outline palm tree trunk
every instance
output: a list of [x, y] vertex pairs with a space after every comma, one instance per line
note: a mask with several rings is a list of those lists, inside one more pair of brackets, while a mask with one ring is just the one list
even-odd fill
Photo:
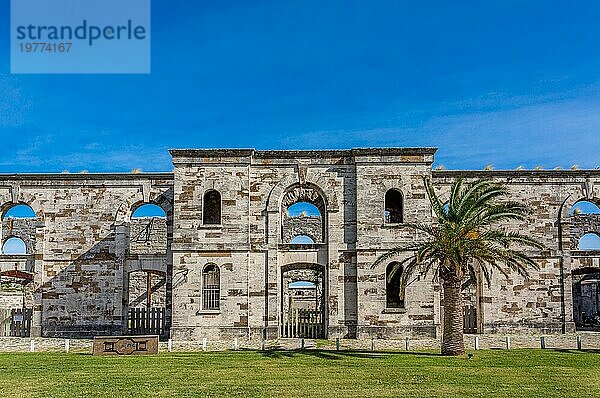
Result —
[[461, 291], [461, 280], [457, 281], [443, 281], [444, 304], [443, 331], [441, 350], [442, 355], [461, 355], [465, 353], [463, 337], [463, 305]]

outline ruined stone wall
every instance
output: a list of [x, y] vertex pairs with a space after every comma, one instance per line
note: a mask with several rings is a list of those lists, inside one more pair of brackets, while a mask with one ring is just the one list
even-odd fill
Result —
[[[406, 196], [407, 220], [416, 221], [427, 206], [421, 176], [429, 173], [433, 150], [388, 150], [324, 151], [183, 150], [173, 152], [175, 168], [175, 203], [173, 292], [174, 300], [173, 336], [196, 337], [232, 333], [275, 336], [282, 316], [281, 269], [290, 265], [317, 264], [325, 268], [326, 314], [329, 336], [356, 336], [361, 327], [364, 334], [392, 323], [399, 330], [413, 330], [415, 323], [424, 333], [434, 327], [433, 295], [426, 282], [416, 281], [408, 289], [415, 293], [405, 314], [385, 314], [385, 283], [380, 271], [368, 268], [377, 255], [399, 240], [408, 241], [413, 238], [402, 225], [382, 230], [383, 216], [383, 200], [387, 187], [402, 188]], [[323, 199], [324, 244], [288, 246], [287, 235], [281, 233], [285, 207], [282, 201], [286, 194], [301, 197], [307, 192], [293, 193], [294, 187], [316, 191]], [[227, 265], [235, 270], [229, 280], [222, 271], [220, 311], [211, 313], [201, 309], [201, 269], [210, 261], [222, 268]], [[222, 193], [222, 225], [203, 226], [201, 219], [203, 193], [211, 188]], [[361, 256], [362, 280], [357, 283], [357, 240], [359, 236]], [[364, 208], [357, 212], [357, 194]], [[363, 224], [357, 222], [357, 216], [362, 217]]]
[[129, 234], [129, 246], [128, 253], [132, 255], [167, 255], [167, 236], [168, 230], [167, 219], [160, 217], [146, 217], [144, 218], [135, 218], [130, 221]]
[[[142, 308], [148, 306], [148, 273], [144, 271], [134, 271], [129, 273], [129, 281], [128, 308]], [[150, 307], [166, 307], [166, 302], [167, 292], [166, 287], [167, 283], [166, 275], [159, 275], [151, 274], [150, 281], [151, 286]]]
[[[215, 164], [202, 165], [193, 163], [175, 164], [175, 180], [174, 184], [176, 221], [173, 232], [173, 335], [182, 338], [197, 338], [206, 337], [206, 330], [212, 330], [212, 336], [221, 331], [223, 335], [244, 334], [248, 326], [248, 268], [250, 260], [249, 251], [249, 221], [248, 210], [249, 180], [247, 164], [241, 159], [234, 159], [229, 162], [221, 162], [217, 159], [208, 159]], [[220, 297], [218, 310], [203, 308], [202, 287], [202, 272], [208, 264], [214, 264], [219, 268], [220, 280]], [[205, 192], [214, 189], [221, 194], [222, 212], [221, 223], [204, 225], [202, 221], [203, 199]]]
[[571, 235], [581, 234], [581, 223], [571, 226], [574, 217], [569, 216], [569, 211], [576, 202], [585, 198], [597, 202], [600, 195], [600, 172], [588, 171], [433, 171], [434, 184], [442, 195], [447, 195], [449, 186], [454, 178], [462, 176], [468, 179], [479, 178], [489, 178], [507, 185], [510, 191], [512, 200], [526, 204], [532, 211], [528, 219], [522, 222], [513, 222], [506, 225], [505, 229], [519, 232], [532, 237], [543, 243], [547, 249], [543, 251], [530, 250], [529, 254], [535, 257], [539, 270], [530, 270], [530, 278], [524, 278], [511, 271], [507, 279], [499, 272], [494, 272], [490, 286], [482, 282], [479, 311], [485, 332], [510, 332], [538, 330], [546, 332], [574, 331], [573, 313], [572, 270], [577, 266], [571, 257], [572, 242]]
[[[423, 149], [410, 152], [376, 151], [362, 153], [355, 151], [262, 152], [250, 150], [228, 151], [174, 151], [176, 220], [175, 233], [175, 273], [185, 275], [176, 293], [176, 323], [186, 336], [230, 329], [238, 333], [277, 333], [276, 329], [282, 315], [281, 300], [281, 267], [294, 263], [319, 264], [326, 268], [326, 307], [329, 336], [394, 336], [414, 334], [434, 335], [440, 332], [442, 303], [440, 288], [432, 282], [432, 275], [415, 275], [406, 288], [404, 309], [386, 308], [386, 263], [373, 267], [376, 258], [394, 246], [410, 243], [419, 237], [404, 224], [386, 224], [384, 216], [384, 197], [389, 188], [402, 192], [404, 220], [411, 223], [433, 221], [422, 178], [431, 176], [432, 151]], [[598, 196], [594, 186], [598, 173], [590, 172], [433, 172], [434, 183], [443, 195], [454, 178], [465, 173], [468, 178], [488, 177], [506, 183], [516, 199], [535, 209], [533, 215], [526, 222], [510, 224], [507, 228], [531, 235], [546, 245], [549, 250], [535, 253], [540, 269], [532, 271], [528, 280], [513, 273], [507, 280], [496, 271], [489, 287], [480, 280], [465, 293], [466, 302], [478, 308], [480, 330], [496, 332], [531, 328], [548, 331], [571, 330], [573, 326], [570, 242], [577, 229], [567, 210], [579, 199]], [[293, 234], [281, 202], [294, 186], [315, 187], [323, 194], [324, 245], [292, 247], [285, 242]], [[205, 314], [201, 307], [201, 268], [210, 262], [238, 268], [229, 282], [222, 281], [221, 310], [217, 313]], [[202, 226], [201, 219], [203, 193], [210, 189], [220, 190], [223, 202], [223, 220], [220, 226]], [[229, 289], [234, 280], [239, 289]]]
[[27, 253], [30, 254], [34, 252], [35, 246], [36, 233], [37, 221], [34, 219], [24, 219], [6, 218], [2, 220], [0, 228], [2, 239], [2, 244], [12, 237], [20, 238], [25, 244]]
[[23, 308], [24, 300], [24, 293], [21, 291], [16, 291], [11, 289], [9, 290], [3, 286], [0, 290], [0, 310], [9, 310], [14, 309]]
[[7, 231], [18, 236], [28, 236], [34, 244], [28, 256], [33, 262], [33, 281], [26, 285], [32, 293], [32, 306], [34, 310], [32, 334], [48, 336], [81, 336], [99, 334], [122, 333], [125, 326], [127, 297], [123, 294], [128, 290], [123, 287], [125, 262], [129, 251], [129, 219], [132, 210], [139, 202], [156, 202], [163, 206], [172, 201], [172, 176], [168, 174], [123, 174], [83, 175], [54, 174], [50, 175], [12, 175], [0, 176], [0, 204], [4, 210], [12, 203], [26, 203], [36, 212], [36, 220], [3, 220], [3, 234]]
[[600, 214], [570, 214], [568, 217], [570, 236], [570, 250], [579, 250], [579, 241], [582, 236], [588, 233], [594, 233], [600, 236]]
[[386, 308], [386, 267], [391, 262], [403, 259], [395, 258], [380, 264], [373, 268], [374, 261], [382, 254], [394, 247], [412, 242], [416, 237], [413, 230], [402, 224], [386, 224], [384, 217], [384, 201], [386, 192], [391, 189], [402, 191], [404, 220], [408, 223], [427, 223], [431, 221], [430, 205], [426, 197], [423, 178], [430, 176], [433, 152], [424, 152], [401, 156], [362, 157], [356, 159], [357, 203], [357, 240], [356, 244], [358, 276], [358, 337], [376, 336], [387, 337], [414, 335], [434, 335], [439, 322], [436, 309], [439, 308], [439, 296], [434, 293], [431, 276], [421, 278], [417, 274], [412, 278], [405, 291], [405, 308]]
[[[556, 332], [574, 330], [573, 276], [598, 270], [598, 252], [581, 252], [574, 243], [586, 232], [599, 232], [597, 216], [569, 215], [570, 206], [584, 198], [600, 204], [600, 171], [431, 171], [434, 148], [391, 148], [321, 151], [173, 150], [174, 173], [154, 174], [0, 175], [0, 207], [5, 210], [10, 204], [27, 203], [37, 214], [33, 220], [2, 220], [0, 237], [19, 236], [28, 244], [27, 256], [0, 256], [0, 271], [16, 270], [34, 279], [25, 285], [24, 306], [34, 308], [34, 333], [46, 336], [78, 336], [125, 332], [129, 308], [146, 306], [148, 272], [152, 273], [151, 306], [167, 307], [168, 326], [174, 338], [277, 337], [285, 313], [283, 275], [290, 270], [323, 270], [322, 292], [328, 337], [370, 337], [395, 338], [413, 335], [437, 336], [440, 332], [443, 297], [432, 275], [414, 275], [405, 290], [404, 308], [386, 308], [386, 266], [400, 256], [373, 267], [374, 260], [393, 247], [413, 242], [420, 237], [403, 223], [387, 224], [384, 216], [386, 191], [394, 189], [402, 193], [404, 223], [427, 223], [434, 221], [422, 178], [430, 177], [443, 197], [454, 179], [462, 174], [468, 179], [486, 177], [507, 184], [514, 199], [534, 209], [527, 221], [509, 224], [505, 228], [533, 236], [546, 245], [547, 251], [531, 251], [539, 266], [527, 279], [510, 272], [508, 279], [496, 271], [489, 286], [480, 279], [465, 291], [466, 303], [477, 308], [481, 332], [531, 331]], [[212, 263], [220, 270], [219, 309], [207, 309], [203, 304], [203, 269]], [[221, 223], [203, 224], [204, 193], [216, 189], [221, 195]], [[285, 211], [295, 200], [305, 200], [318, 206], [322, 217], [288, 217]], [[165, 210], [168, 218], [129, 218], [140, 203], [156, 203]], [[289, 245], [290, 238], [303, 231], [314, 236], [316, 244]]]
[[[330, 240], [334, 235], [337, 243], [344, 235], [344, 222], [337, 218], [339, 210], [337, 195], [343, 196], [344, 173], [351, 167], [338, 163], [342, 157], [324, 161], [317, 156], [302, 153], [300, 162], [292, 155], [280, 157], [270, 153], [254, 155], [253, 151], [188, 151], [174, 153], [175, 173], [175, 211], [177, 218], [174, 230], [174, 335], [194, 335], [199, 338], [203, 333], [267, 335], [276, 336], [281, 313], [280, 266], [279, 246], [287, 248], [287, 242], [282, 241], [281, 200], [287, 189], [301, 181], [308, 183], [318, 182], [320, 189], [336, 191], [328, 196], [326, 220], [334, 226], [328, 230]], [[221, 307], [217, 315], [201, 310], [201, 268], [210, 261], [221, 268]], [[221, 193], [223, 221], [221, 226], [201, 226], [202, 196], [207, 189], [216, 189]], [[327, 311], [336, 325], [339, 310], [337, 286], [337, 282], [330, 289], [330, 305]], [[337, 281], [337, 263], [330, 274], [330, 279]], [[326, 265], [330, 260], [326, 252], [318, 259]], [[183, 283], [178, 284], [177, 274], [187, 275]], [[304, 256], [319, 250], [311, 247]]]
[[315, 243], [323, 243], [323, 224], [322, 217], [318, 216], [301, 216], [291, 217], [284, 213], [283, 217], [282, 236], [282, 243], [288, 243], [294, 238], [301, 235], [309, 236]]

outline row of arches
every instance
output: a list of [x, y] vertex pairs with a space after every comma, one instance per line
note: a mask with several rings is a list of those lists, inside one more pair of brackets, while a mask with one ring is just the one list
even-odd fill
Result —
[[[36, 212], [27, 204], [15, 204], [7, 209], [2, 215], [2, 219], [36, 219]], [[149, 203], [144, 203], [136, 207], [131, 216], [131, 218], [140, 218], [155, 217], [166, 218], [167, 216], [165, 210], [161, 207], [155, 204]]]
[[[385, 274], [386, 282], [386, 308], [393, 309], [405, 308], [405, 288], [401, 283], [403, 268], [396, 262], [392, 262], [387, 265]], [[387, 191], [385, 199], [385, 219], [386, 223], [395, 223], [402, 222], [402, 194], [393, 188]], [[575, 203], [570, 210], [570, 216], [600, 214], [600, 207], [592, 202], [583, 200]], [[578, 247], [581, 250], [600, 250], [600, 235], [594, 231], [580, 236]], [[447, 203], [445, 206], [447, 212]]]
[[[205, 192], [203, 197], [202, 216], [202, 221], [204, 225], [221, 225], [222, 205], [221, 194], [216, 190], [212, 189]], [[403, 220], [403, 202], [402, 193], [396, 189], [391, 189], [386, 192], [384, 218], [386, 223], [401, 223]], [[286, 209], [287, 215], [294, 218], [301, 217], [322, 217], [321, 212], [315, 204], [303, 201], [292, 204]], [[137, 207], [132, 213], [131, 218], [148, 218], [153, 217], [166, 218], [166, 212], [159, 206], [148, 202]], [[36, 214], [31, 207], [25, 204], [18, 204], [11, 207], [2, 215], [2, 219], [23, 218], [35, 218]], [[16, 237], [9, 242], [5, 241], [7, 248], [5, 254], [13, 253], [26, 254], [19, 249], [25, 246], [21, 239]], [[315, 237], [305, 234], [298, 234], [293, 237], [290, 242], [292, 244], [310, 244], [315, 243]]]
[[[403, 222], [403, 195], [398, 189], [392, 188], [385, 193], [384, 217], [385, 223], [394, 224]], [[207, 225], [216, 225], [221, 224], [221, 194], [216, 190], [208, 190], [203, 196], [203, 223]], [[286, 209], [288, 217], [322, 217], [321, 212], [318, 207], [311, 203], [303, 201], [292, 204]], [[131, 215], [131, 219], [155, 217], [166, 218], [166, 212], [159, 206], [148, 202], [137, 207]], [[25, 204], [16, 204], [7, 209], [2, 216], [2, 219], [20, 219], [35, 218], [36, 214], [31, 207]], [[26, 254], [26, 243], [19, 237], [10, 237], [3, 241], [2, 254]], [[570, 210], [570, 215], [600, 214], [600, 208], [593, 202], [583, 200], [575, 203]], [[600, 236], [595, 233], [586, 233], [579, 239], [579, 250], [600, 250]], [[315, 238], [305, 234], [298, 234], [291, 239], [290, 244], [310, 244], [315, 243]]]
[[[15, 236], [9, 236], [7, 237], [3, 237], [0, 253], [6, 255], [25, 255], [29, 254], [27, 244], [21, 237]], [[2, 220], [32, 219], [36, 219], [36, 213], [29, 205], [20, 203], [21, 204], [14, 204], [4, 211], [2, 215]], [[155, 204], [149, 203], [143, 203], [134, 209], [131, 216], [131, 219], [153, 218], [155, 217], [167, 219], [166, 211], [161, 207]]]
[[[401, 223], [403, 220], [403, 194], [399, 189], [393, 188], [387, 191], [385, 195], [384, 215], [386, 222], [393, 223]], [[216, 190], [212, 189], [205, 192], [203, 199], [203, 222], [206, 224], [220, 224], [221, 220], [221, 194]], [[289, 216], [293, 217], [302, 215], [309, 216], [316, 216], [322, 214], [314, 204], [305, 201], [298, 202], [288, 207], [287, 211]], [[35, 212], [31, 207], [26, 204], [19, 203], [8, 208], [2, 215], [2, 219], [13, 218], [36, 218]], [[136, 208], [131, 217], [166, 217], [166, 213], [160, 206], [149, 203], [144, 203]], [[600, 207], [594, 203], [586, 200], [582, 200], [575, 203], [570, 210], [570, 215], [589, 214], [600, 214]]]
[[[404, 201], [402, 192], [399, 189], [393, 188], [386, 192], [384, 200], [384, 217], [385, 223], [394, 224], [403, 222], [404, 218]], [[204, 194], [203, 201], [203, 224], [221, 224], [222, 205], [221, 200], [221, 194], [216, 190], [209, 190]], [[293, 204], [287, 208], [287, 214], [291, 217], [308, 216], [322, 216], [321, 211], [313, 204], [308, 202], [302, 201]], [[595, 203], [583, 200], [574, 204], [570, 211], [570, 215], [591, 214], [600, 214], [600, 208]], [[148, 211], [150, 216], [167, 217], [163, 209], [158, 206], [151, 204], [145, 204], [137, 209], [131, 217], [143, 216], [147, 217]], [[27, 205], [19, 205], [14, 207], [16, 214], [21, 213], [31, 214], [35, 218], [35, 213]], [[26, 209], [16, 209], [23, 206]]]
[[[25, 204], [16, 204], [7, 209], [2, 215], [2, 219], [36, 219], [36, 214], [32, 208]], [[131, 218], [136, 218], [157, 217], [166, 218], [166, 213], [163, 208], [157, 205], [149, 203], [144, 203], [136, 208], [132, 213]]]

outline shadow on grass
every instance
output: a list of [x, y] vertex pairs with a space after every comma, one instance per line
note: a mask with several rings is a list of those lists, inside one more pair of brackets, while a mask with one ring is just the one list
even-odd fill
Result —
[[354, 350], [345, 350], [335, 351], [331, 350], [309, 349], [300, 350], [300, 349], [293, 350], [277, 349], [269, 349], [262, 351], [258, 351], [248, 350], [250, 351], [257, 352], [265, 357], [272, 358], [293, 358], [301, 356], [310, 356], [322, 359], [333, 360], [338, 360], [348, 358], [379, 359], [394, 355], [414, 356], [433, 357], [439, 357], [442, 355], [438, 353], [412, 352], [410, 351], [376, 351]]
[[584, 349], [580, 350], [574, 349], [549, 349], [549, 351], [562, 352], [560, 353], [578, 354], [585, 353], [592, 354], [600, 354], [600, 349]]

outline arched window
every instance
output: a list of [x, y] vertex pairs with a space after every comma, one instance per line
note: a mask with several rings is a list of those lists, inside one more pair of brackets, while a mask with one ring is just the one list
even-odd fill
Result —
[[290, 244], [313, 244], [315, 243], [313, 239], [310, 237], [306, 235], [299, 235], [295, 237], [290, 241]]
[[27, 254], [27, 250], [25, 242], [21, 239], [17, 237], [11, 237], [5, 241], [2, 247], [2, 254], [13, 255], [23, 255]]
[[405, 308], [404, 299], [404, 290], [401, 285], [401, 279], [403, 268], [396, 262], [391, 262], [386, 268], [386, 308]]
[[386, 192], [385, 197], [385, 204], [384, 215], [385, 223], [403, 223], [403, 201], [402, 194], [399, 190], [395, 189], [391, 189]]
[[153, 217], [166, 218], [166, 213], [162, 208], [157, 205], [153, 204], [144, 204], [136, 208], [131, 217], [132, 218], [151, 218]]
[[214, 264], [207, 264], [204, 268], [202, 273], [203, 277], [203, 309], [208, 310], [219, 310], [220, 292], [220, 281], [219, 268]]
[[570, 211], [570, 214], [576, 214], [574, 215], [583, 214], [600, 214], [600, 209], [595, 203], [587, 201], [579, 201], [573, 205]]
[[9, 208], [3, 215], [3, 219], [18, 218], [35, 218], [36, 214], [31, 207], [25, 204], [18, 204]]
[[578, 244], [579, 250], [600, 250], [600, 237], [598, 234], [592, 233], [585, 233], [580, 239]]
[[203, 224], [221, 224], [221, 196], [219, 192], [215, 190], [209, 190], [204, 194], [203, 207]]

